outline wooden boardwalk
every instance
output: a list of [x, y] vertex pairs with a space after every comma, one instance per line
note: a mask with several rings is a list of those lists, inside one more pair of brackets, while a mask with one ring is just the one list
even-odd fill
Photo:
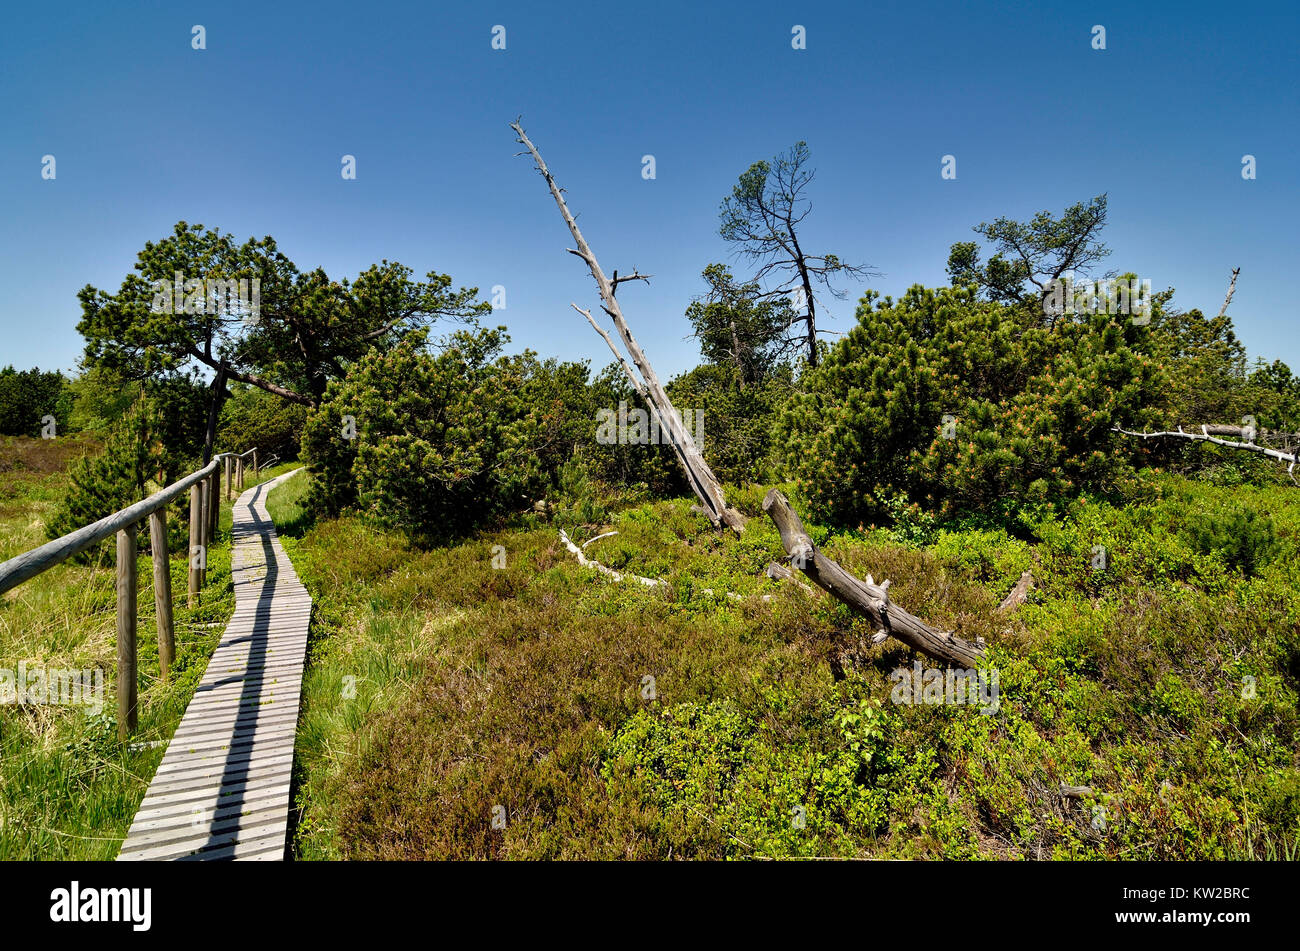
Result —
[[286, 856], [292, 762], [312, 601], [283, 551], [265, 507], [268, 491], [301, 469], [245, 491], [234, 504], [232, 574], [237, 604], [228, 626], [165, 753], [118, 855], [119, 860], [251, 859], [280, 860]]

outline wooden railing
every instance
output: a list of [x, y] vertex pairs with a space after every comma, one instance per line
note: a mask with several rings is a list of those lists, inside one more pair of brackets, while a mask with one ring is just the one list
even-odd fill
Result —
[[0, 563], [0, 595], [116, 534], [117, 684], [119, 737], [124, 741], [138, 726], [137, 630], [137, 532], [144, 518], [149, 519], [161, 675], [166, 680], [175, 657], [175, 646], [166, 517], [166, 507], [188, 489], [190, 493], [188, 594], [187, 605], [193, 609], [206, 582], [207, 550], [219, 522], [220, 469], [224, 463], [227, 499], [231, 498], [232, 474], [239, 490], [244, 488], [244, 461], [251, 457], [253, 479], [257, 477], [257, 448], [241, 454], [221, 453], [203, 467], [147, 498], [94, 523]]

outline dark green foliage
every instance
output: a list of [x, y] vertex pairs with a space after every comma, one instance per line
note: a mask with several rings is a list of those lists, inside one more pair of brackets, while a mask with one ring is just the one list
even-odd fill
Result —
[[[241, 245], [219, 230], [178, 222], [172, 234], [158, 242], [148, 242], [115, 295], [88, 286], [79, 293], [84, 317], [77, 327], [87, 340], [86, 361], [89, 366], [111, 366], [139, 379], [197, 364], [226, 369], [232, 379], [285, 389], [281, 396], [312, 405], [323, 396], [327, 382], [338, 377], [372, 347], [390, 348], [411, 328], [426, 326], [439, 317], [471, 318], [486, 311], [488, 305], [475, 302], [477, 289], [451, 289], [451, 277], [431, 272], [425, 282], [413, 281], [411, 268], [386, 260], [363, 271], [355, 281], [333, 280], [320, 269], [303, 273], [279, 250], [273, 238], [249, 239]], [[248, 300], [213, 295], [207, 281], [246, 281]], [[177, 271], [186, 280], [205, 283], [176, 300], [171, 290]], [[253, 278], [259, 281], [259, 298], [253, 302]]]
[[565, 362], [552, 358], [540, 361], [529, 351], [517, 359], [523, 374], [521, 396], [536, 415], [543, 435], [535, 447], [540, 470], [553, 486], [561, 468], [576, 455], [590, 455], [594, 447], [596, 392], [588, 383], [588, 366], [584, 363]]
[[[507, 338], [501, 331], [455, 332], [436, 356], [424, 350], [424, 332], [414, 332], [389, 353], [369, 352], [342, 381], [332, 383], [320, 408], [308, 418], [302, 450], [321, 475], [312, 503], [321, 512], [335, 512], [353, 504], [379, 521], [426, 539], [449, 537], [508, 511], [530, 507], [549, 484], [543, 464], [550, 458], [543, 413], [529, 400], [541, 366], [531, 352], [507, 358], [499, 355]], [[355, 420], [355, 439], [345, 438], [346, 416]]]
[[[589, 442], [582, 456], [592, 476], [608, 486], [640, 487], [660, 498], [690, 492], [689, 487], [671, 447], [667, 442], [641, 444], [622, 442], [607, 444], [597, 441], [597, 421], [594, 413], [590, 418]], [[634, 410], [648, 411], [647, 405], [633, 387], [618, 364], [609, 364], [590, 384], [591, 401], [595, 411], [607, 411], [617, 414], [622, 403], [629, 414]]]
[[1294, 434], [1300, 433], [1300, 377], [1296, 377], [1285, 363], [1279, 360], [1268, 363], [1260, 358], [1246, 377], [1241, 388], [1240, 404], [1245, 413], [1255, 417], [1257, 427], [1267, 432], [1274, 431], [1290, 434], [1291, 438], [1276, 447], [1290, 449], [1299, 443]]
[[265, 461], [276, 455], [281, 460], [296, 459], [308, 412], [306, 407], [286, 401], [279, 397], [257, 388], [237, 383], [231, 386], [232, 396], [224, 404], [218, 429], [217, 444], [220, 451], [230, 451], [242, 453], [255, 447], [259, 449], [259, 459]]
[[897, 303], [868, 292], [858, 310], [858, 325], [832, 349], [823, 364], [800, 379], [803, 391], [792, 399], [781, 422], [788, 466], [819, 510], [848, 525], [882, 515], [882, 498], [898, 495], [944, 509], [1015, 506], [1048, 501], [1086, 488], [1109, 493], [1132, 478], [1131, 448], [1110, 435], [1111, 425], [1145, 419], [1158, 391], [1158, 368], [1143, 352], [1146, 329], [1123, 318], [1098, 314], [1044, 328], [1030, 309], [977, 299], [969, 288], [926, 289], [915, 285]]
[[1276, 553], [1278, 545], [1273, 521], [1269, 516], [1240, 505], [1232, 505], [1211, 513], [1201, 513], [1189, 524], [1188, 528], [1194, 547], [1204, 553], [1216, 552], [1228, 566], [1239, 570], [1246, 578], [1255, 575], [1259, 567], [1270, 560]]
[[47, 417], [54, 417], [56, 433], [62, 432], [68, 424], [72, 408], [72, 396], [68, 387], [69, 382], [59, 371], [42, 371], [36, 368], [19, 372], [11, 365], [0, 369], [0, 435], [40, 436]]
[[981, 266], [979, 248], [975, 242], [959, 242], [952, 245], [947, 270], [954, 286], [977, 285], [990, 300], [1026, 304], [1032, 309], [1038, 305], [1049, 283], [1077, 272], [1086, 273], [1092, 266], [1111, 252], [1097, 239], [1106, 224], [1107, 196], [1103, 193], [1086, 204], [1081, 202], [1067, 208], [1059, 219], [1043, 210], [1026, 223], [1003, 216], [991, 223], [985, 222], [972, 229], [993, 245], [993, 255]]
[[772, 374], [776, 365], [802, 342], [785, 338], [791, 327], [800, 319], [785, 297], [762, 297], [757, 283], [738, 283], [724, 265], [713, 264], [704, 269], [703, 276], [710, 289], [687, 308], [686, 314], [700, 343], [701, 354], [710, 364], [730, 367], [741, 387], [763, 381]]
[[735, 369], [726, 365], [704, 364], [672, 380], [666, 389], [676, 407], [703, 414], [701, 451], [716, 475], [725, 482], [738, 483], [767, 480], [771, 474], [776, 418], [793, 385], [788, 364], [746, 386], [741, 387]]
[[[142, 400], [110, 431], [102, 451], [74, 462], [67, 471], [71, 485], [46, 527], [48, 537], [53, 539], [93, 523], [144, 498], [148, 482], [157, 475], [164, 458], [157, 437], [164, 424], [156, 407]], [[94, 553], [93, 549], [79, 556], [85, 561]]]
[[1206, 318], [1198, 308], [1185, 312], [1167, 308], [1152, 320], [1151, 352], [1166, 367], [1168, 379], [1165, 419], [1167, 425], [1191, 428], [1210, 423], [1240, 423], [1240, 416], [1247, 412], [1241, 391], [1245, 380], [1247, 364], [1245, 347], [1236, 335], [1229, 316]]

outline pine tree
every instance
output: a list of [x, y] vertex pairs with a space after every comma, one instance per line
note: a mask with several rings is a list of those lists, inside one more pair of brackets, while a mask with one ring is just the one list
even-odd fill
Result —
[[[147, 484], [160, 468], [163, 454], [157, 440], [157, 433], [161, 426], [160, 414], [148, 400], [141, 398], [118, 424], [111, 429], [104, 447], [98, 454], [84, 457], [69, 468], [71, 485], [46, 527], [47, 535], [53, 539], [100, 520], [144, 498]], [[79, 556], [84, 562], [97, 553], [94, 548]]]

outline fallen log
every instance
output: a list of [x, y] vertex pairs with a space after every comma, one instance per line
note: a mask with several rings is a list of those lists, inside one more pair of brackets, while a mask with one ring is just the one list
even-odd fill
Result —
[[972, 643], [931, 627], [890, 600], [888, 590], [891, 583], [887, 580], [877, 586], [869, 575], [866, 582], [861, 581], [818, 550], [807, 533], [800, 518], [781, 491], [772, 488], [766, 495], [762, 506], [778, 528], [783, 546], [794, 567], [798, 568], [816, 584], [860, 614], [874, 622], [878, 629], [873, 641], [877, 643], [890, 636], [939, 661], [962, 667], [975, 667], [986, 655], [981, 642]]

